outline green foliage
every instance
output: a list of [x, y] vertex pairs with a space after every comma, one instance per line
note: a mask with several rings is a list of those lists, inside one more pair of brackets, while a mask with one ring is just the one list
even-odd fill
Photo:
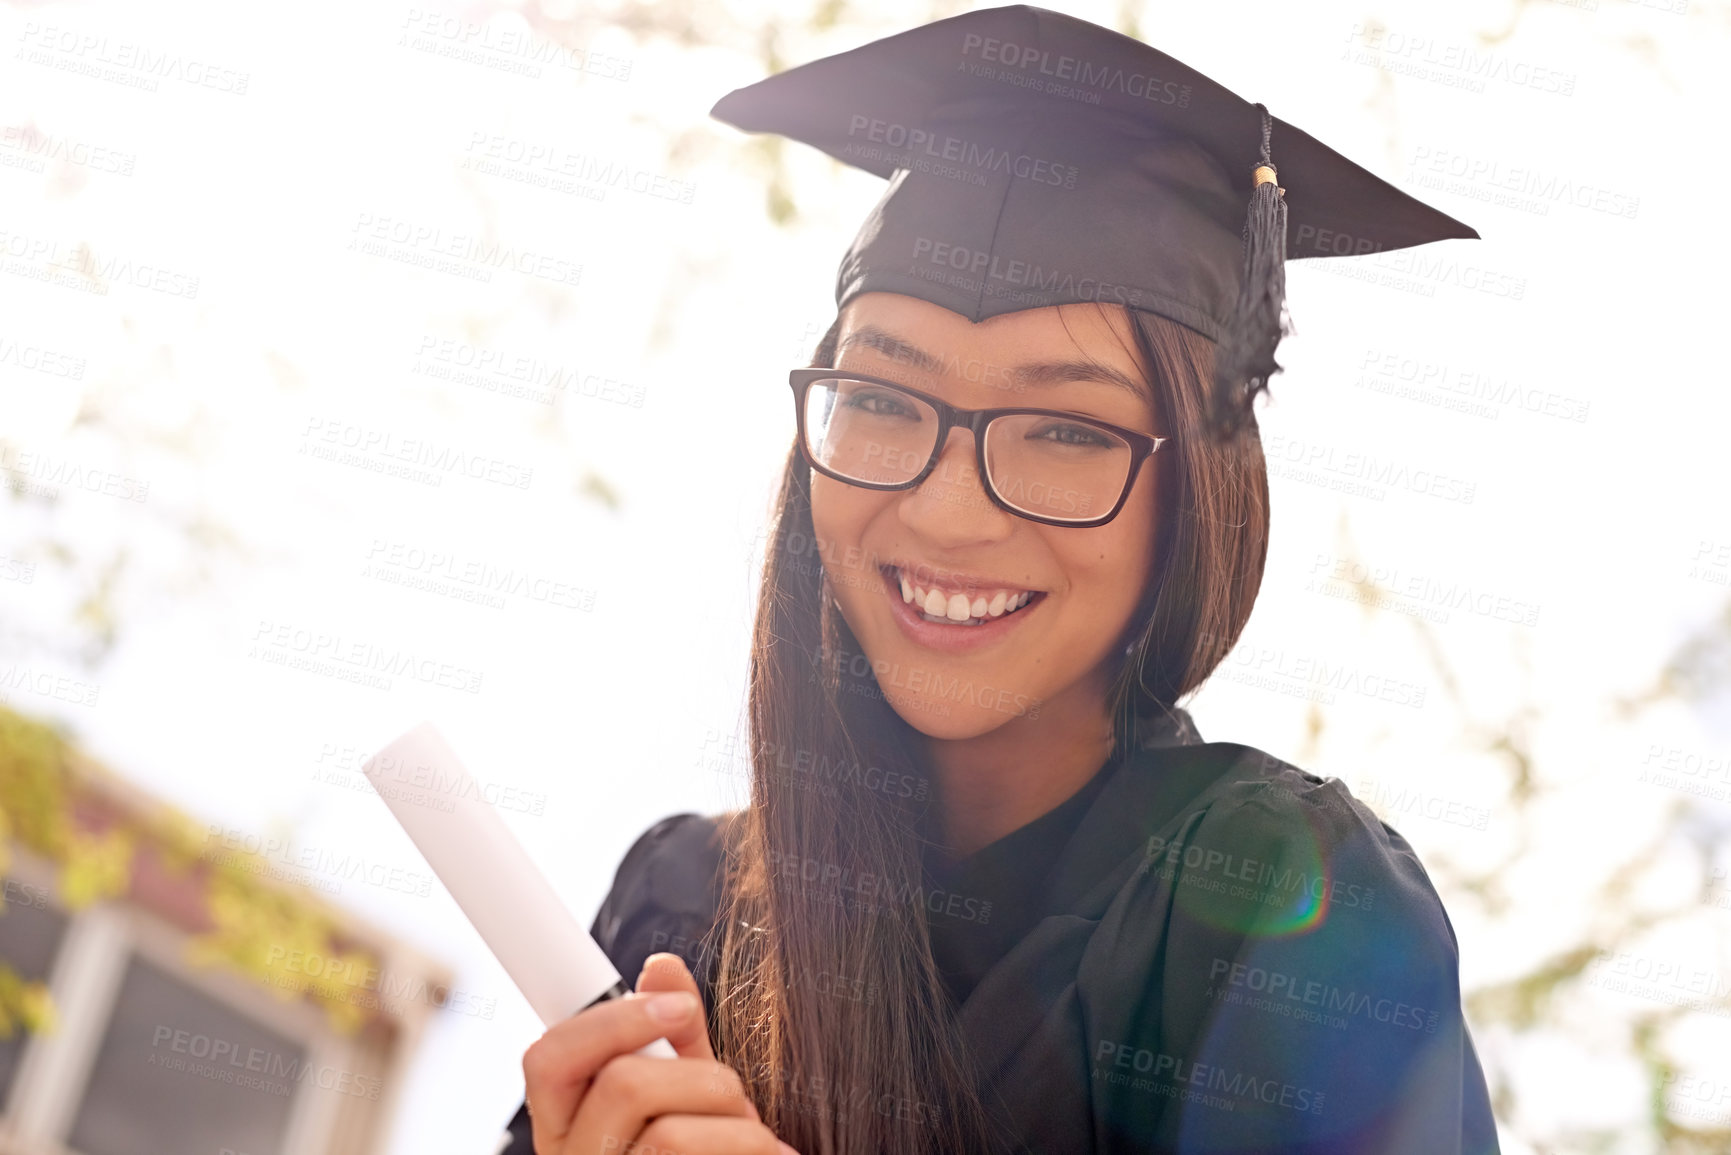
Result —
[[[1578, 1030], [1582, 1007], [1601, 1008], [1593, 1026], [1596, 1046], [1609, 1036], [1614, 1054], [1636, 1060], [1649, 1093], [1646, 1135], [1665, 1155], [1695, 1155], [1731, 1151], [1731, 1127], [1703, 1123], [1678, 1108], [1677, 1081], [1688, 1069], [1678, 1054], [1689, 1027], [1731, 1013], [1731, 996], [1716, 979], [1677, 1004], [1639, 995], [1622, 1001], [1594, 1000], [1594, 982], [1619, 953], [1638, 954], [1654, 933], [1689, 926], [1705, 909], [1701, 900], [1715, 886], [1715, 848], [1689, 832], [1711, 818], [1696, 799], [1679, 799], [1639, 841], [1619, 831], [1616, 868], [1594, 884], [1588, 907], [1596, 914], [1571, 940], [1554, 941], [1547, 952], [1500, 982], [1462, 992], [1474, 1030], [1516, 1039], [1569, 1040]], [[1427, 854], [1426, 863], [1451, 909], [1475, 902], [1489, 923], [1507, 929], [1518, 922], [1527, 909], [1509, 883], [1522, 869], [1563, 854], [1545, 838], [1575, 782], [1543, 755], [1540, 742], [1546, 711], [1531, 692], [1501, 703], [1493, 714], [1473, 705], [1449, 647], [1429, 622], [1413, 620], [1415, 638], [1458, 721], [1462, 754], [1493, 758], [1504, 770], [1504, 794], [1497, 813], [1512, 835], [1506, 850], [1475, 866], [1463, 866], [1446, 853]], [[1607, 715], [1629, 723], [1663, 702], [1697, 707], [1731, 683], [1731, 601], [1679, 647], [1648, 689], [1606, 703]], [[1496, 1114], [1506, 1131], [1533, 1142], [1535, 1150], [1558, 1150], [1523, 1132], [1521, 1087], [1494, 1064], [1486, 1068]], [[1628, 1137], [1603, 1126], [1577, 1125], [1562, 1133], [1568, 1150], [1621, 1150]], [[1662, 870], [1677, 863], [1681, 850], [1691, 859], [1699, 894], [1682, 893]], [[1370, 583], [1360, 593], [1368, 618], [1374, 620], [1387, 594]]]
[[0, 962], [0, 1038], [12, 1038], [20, 1026], [33, 1033], [52, 1030], [55, 1019], [54, 1007], [45, 984], [38, 982], [26, 982], [8, 965]]
[[[351, 1034], [368, 1020], [373, 997], [365, 988], [366, 976], [380, 973], [373, 954], [345, 943], [336, 921], [323, 908], [290, 889], [264, 881], [264, 858], [240, 850], [211, 855], [204, 830], [190, 817], [164, 806], [147, 813], [125, 813], [101, 830], [84, 829], [73, 819], [78, 800], [89, 796], [88, 772], [75, 767], [72, 745], [52, 727], [0, 706], [0, 873], [5, 873], [14, 841], [56, 866], [58, 895], [70, 910], [128, 894], [139, 855], [147, 853], [170, 872], [200, 876], [211, 928], [190, 941], [187, 956], [194, 965], [227, 967], [262, 983], [284, 1000], [304, 996], [324, 1007], [334, 1029]], [[0, 1037], [10, 1036], [19, 1025], [30, 1031], [51, 1029], [55, 1011], [44, 984], [27, 982], [0, 959]], [[323, 960], [315, 977], [290, 967], [309, 957]]]

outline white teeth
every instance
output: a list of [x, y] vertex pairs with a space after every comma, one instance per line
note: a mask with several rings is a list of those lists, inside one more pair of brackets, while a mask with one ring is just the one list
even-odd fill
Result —
[[966, 593], [948, 593], [935, 587], [929, 589], [913, 583], [898, 570], [896, 576], [904, 602], [927, 616], [957, 623], [980, 622], [1018, 610], [1032, 599], [1033, 591], [1012, 592], [1000, 589], [989, 597], [982, 594], [975, 594], [971, 601]]

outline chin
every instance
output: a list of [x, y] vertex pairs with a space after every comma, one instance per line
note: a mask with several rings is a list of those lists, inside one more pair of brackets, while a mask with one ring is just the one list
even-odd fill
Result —
[[969, 681], [963, 677], [940, 693], [902, 692], [893, 687], [881, 687], [886, 701], [907, 724], [927, 737], [943, 740], [965, 740], [980, 737], [1017, 720], [1038, 718], [1042, 703], [1025, 695], [993, 686]]
[[[934, 739], [963, 740], [980, 737], [1014, 721], [1039, 719], [1045, 702], [1034, 690], [1046, 688], [1048, 679], [1030, 679], [1021, 662], [1006, 662], [1001, 655], [951, 656], [904, 644], [891, 625], [877, 634], [855, 635], [860, 654], [852, 670], [912, 728]], [[845, 602], [842, 608], [844, 620], [849, 620]]]

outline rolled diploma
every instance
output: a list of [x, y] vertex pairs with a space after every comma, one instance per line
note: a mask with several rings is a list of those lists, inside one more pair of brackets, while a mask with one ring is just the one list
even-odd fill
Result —
[[[602, 949], [575, 919], [485, 798], [454, 752], [432, 723], [423, 721], [364, 761], [363, 772], [547, 1028], [600, 1000], [625, 994], [620, 975]], [[389, 788], [389, 775], [423, 770], [431, 770], [427, 779], [439, 785], [438, 798], [454, 804], [449, 811], [415, 801], [411, 792]], [[665, 1039], [656, 1039], [639, 1053], [669, 1058], [678, 1057]]]

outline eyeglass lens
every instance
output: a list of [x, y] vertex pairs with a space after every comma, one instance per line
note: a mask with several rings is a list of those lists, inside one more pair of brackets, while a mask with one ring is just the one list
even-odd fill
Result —
[[[998, 497], [1016, 510], [1045, 518], [1084, 521], [1099, 517], [1113, 507], [1124, 489], [1133, 456], [1132, 447], [1116, 433], [1079, 418], [1049, 414], [1006, 414], [993, 419], [983, 431], [988, 481]], [[877, 485], [903, 484], [918, 475], [933, 455], [940, 422], [938, 412], [921, 398], [881, 384], [839, 377], [816, 380], [805, 395], [806, 451], [825, 468], [850, 480]]]

